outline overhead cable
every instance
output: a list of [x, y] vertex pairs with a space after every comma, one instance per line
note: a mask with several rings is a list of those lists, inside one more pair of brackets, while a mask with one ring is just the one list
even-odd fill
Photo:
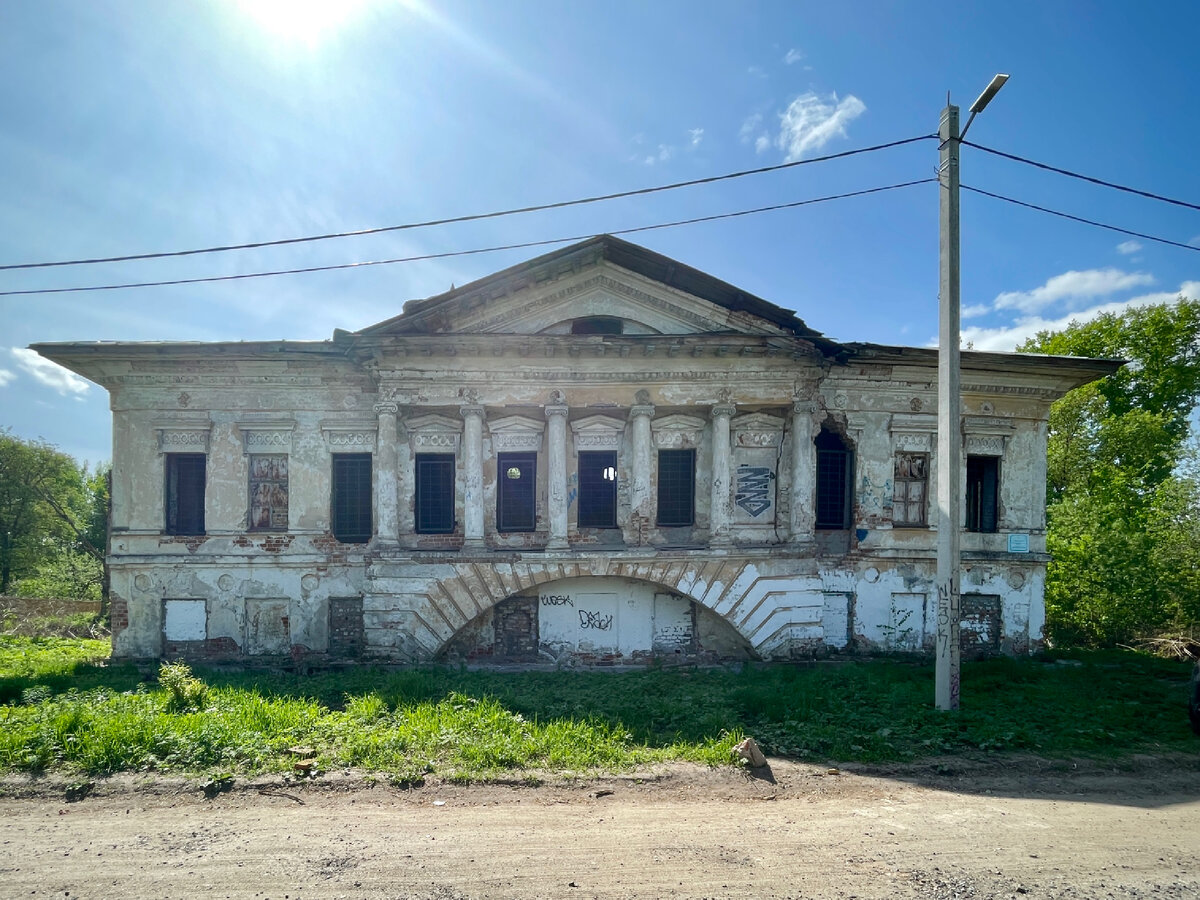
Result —
[[1193, 251], [1200, 251], [1200, 246], [1171, 240], [1088, 219], [984, 190], [961, 184], [962, 189], [1027, 208], [1074, 221], [1123, 234]]
[[1091, 183], [1148, 198], [1195, 210], [1200, 211], [1200, 204], [1193, 203], [1161, 195], [1078, 173], [1001, 151], [968, 141], [962, 141], [963, 144], [994, 155], [1045, 170]]
[[[573, 242], [587, 239], [595, 235], [589, 234], [516, 243], [464, 250], [448, 251], [397, 258], [239, 274], [145, 282], [55, 288], [0, 291], [0, 296], [22, 296], [56, 294], [207, 283], [375, 266], [447, 258]], [[873, 194], [938, 181], [933, 177], [917, 180], [787, 203], [616, 230], [606, 233], [614, 235], [622, 235], [732, 218]]]
[[563, 208], [650, 194], [766, 173], [878, 151], [933, 138], [937, 136], [928, 134], [882, 144], [769, 166], [651, 187], [497, 211], [349, 231], [184, 250], [43, 262], [0, 265], [0, 271], [98, 264], [186, 256], [321, 241], [333, 239], [368, 235], [490, 219], [519, 214]]

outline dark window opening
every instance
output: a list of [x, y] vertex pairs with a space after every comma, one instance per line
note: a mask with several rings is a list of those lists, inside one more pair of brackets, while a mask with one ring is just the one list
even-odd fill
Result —
[[536, 453], [507, 453], [498, 455], [497, 530], [504, 532], [526, 532], [535, 530], [536, 518]]
[[166, 460], [165, 519], [166, 533], [176, 535], [203, 535], [205, 531], [206, 454], [166, 454]]
[[613, 451], [587, 451], [579, 453], [578, 527], [617, 528], [616, 504], [617, 494], [617, 453]]
[[681, 527], [694, 525], [695, 475], [695, 449], [681, 450], [659, 450], [658, 458], [657, 525], [663, 527]]
[[623, 333], [623, 324], [621, 319], [610, 317], [597, 316], [574, 319], [571, 324], [571, 334], [613, 334], [618, 335]]
[[339, 541], [346, 543], [364, 543], [370, 540], [372, 533], [372, 458], [369, 454], [333, 454], [332, 502], [332, 532]]
[[250, 459], [249, 488], [250, 511], [249, 520], [249, 530], [276, 531], [286, 531], [288, 527], [288, 456], [284, 454], [251, 454]]
[[418, 534], [450, 534], [455, 530], [454, 505], [455, 479], [455, 458], [453, 454], [418, 454], [415, 459], [416, 492], [415, 497], [415, 526]]
[[824, 529], [848, 529], [850, 525], [851, 501], [850, 479], [852, 474], [852, 453], [839, 436], [823, 428], [815, 441], [817, 450], [816, 483], [816, 527]]
[[966, 527], [968, 531], [990, 533], [995, 533], [998, 529], [998, 494], [999, 458], [992, 456], [967, 456], [967, 494]]

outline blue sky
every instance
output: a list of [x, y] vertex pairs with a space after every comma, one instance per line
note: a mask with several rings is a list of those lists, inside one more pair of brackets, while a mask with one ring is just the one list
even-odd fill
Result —
[[[964, 111], [997, 71], [1012, 80], [971, 127], [970, 141], [1190, 202], [1200, 202], [1200, 109], [1195, 54], [1200, 8], [1195, 2], [813, 3], [608, 2], [604, 4], [347, 0], [329, 6], [309, 0], [38, 1], [0, 7], [0, 264], [171, 250], [397, 224], [634, 189], [857, 148], [934, 132], [948, 91]], [[543, 248], [333, 272], [152, 289], [0, 298], [0, 425], [96, 463], [110, 456], [106, 393], [21, 349], [40, 341], [317, 339], [393, 316], [407, 299], [425, 297], [544, 252]], [[937, 191], [931, 184], [882, 194], [628, 237], [788, 308], [834, 339], [928, 345], [937, 333]], [[936, 141], [702, 187], [504, 219], [261, 250], [89, 267], [0, 272], [0, 291], [208, 276], [406, 256], [611, 231], [931, 177], [937, 165]], [[1200, 295], [1200, 252], [1136, 240], [966, 193], [962, 205], [964, 339], [981, 349], [1008, 349], [1039, 328], [1138, 303]], [[1062, 178], [965, 147], [962, 183], [1200, 247], [1200, 213]]]

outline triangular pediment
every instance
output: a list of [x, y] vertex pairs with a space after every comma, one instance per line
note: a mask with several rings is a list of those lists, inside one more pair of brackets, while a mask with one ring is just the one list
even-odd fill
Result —
[[579, 334], [586, 324], [603, 318], [605, 329], [587, 334], [659, 335], [741, 334], [763, 336], [794, 336], [833, 346], [791, 313], [704, 273], [636, 245], [608, 236], [600, 236], [546, 255], [428, 299], [406, 303], [402, 314], [359, 332], [363, 335], [472, 334]]

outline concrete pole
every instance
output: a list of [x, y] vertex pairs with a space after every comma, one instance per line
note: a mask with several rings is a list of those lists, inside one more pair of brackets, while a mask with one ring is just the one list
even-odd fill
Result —
[[398, 404], [385, 401], [374, 404], [374, 410], [378, 418], [377, 442], [374, 479], [376, 535], [379, 545], [394, 546], [398, 543], [398, 433], [397, 426]]
[[568, 406], [564, 404], [546, 405], [545, 414], [548, 419], [548, 483], [549, 505], [549, 536], [546, 550], [568, 550], [568, 518], [566, 462], [566, 430]]
[[731, 543], [730, 532], [730, 522], [732, 517], [730, 483], [731, 456], [730, 441], [730, 422], [736, 407], [731, 403], [723, 403], [712, 407], [712, 455], [710, 521], [710, 546], [725, 546]]
[[937, 593], [937, 629], [935, 687], [935, 706], [941, 710], [958, 710], [960, 695], [960, 555], [962, 451], [961, 420], [960, 317], [959, 150], [959, 107], [948, 104], [942, 113], [939, 129], [940, 149], [939, 182], [940, 206], [939, 212], [940, 256], [938, 390], [938, 464]]
[[463, 450], [464, 454], [464, 550], [485, 550], [484, 535], [483, 479], [482, 464], [482, 437], [484, 410], [481, 406], [470, 405], [459, 408], [464, 420]]

